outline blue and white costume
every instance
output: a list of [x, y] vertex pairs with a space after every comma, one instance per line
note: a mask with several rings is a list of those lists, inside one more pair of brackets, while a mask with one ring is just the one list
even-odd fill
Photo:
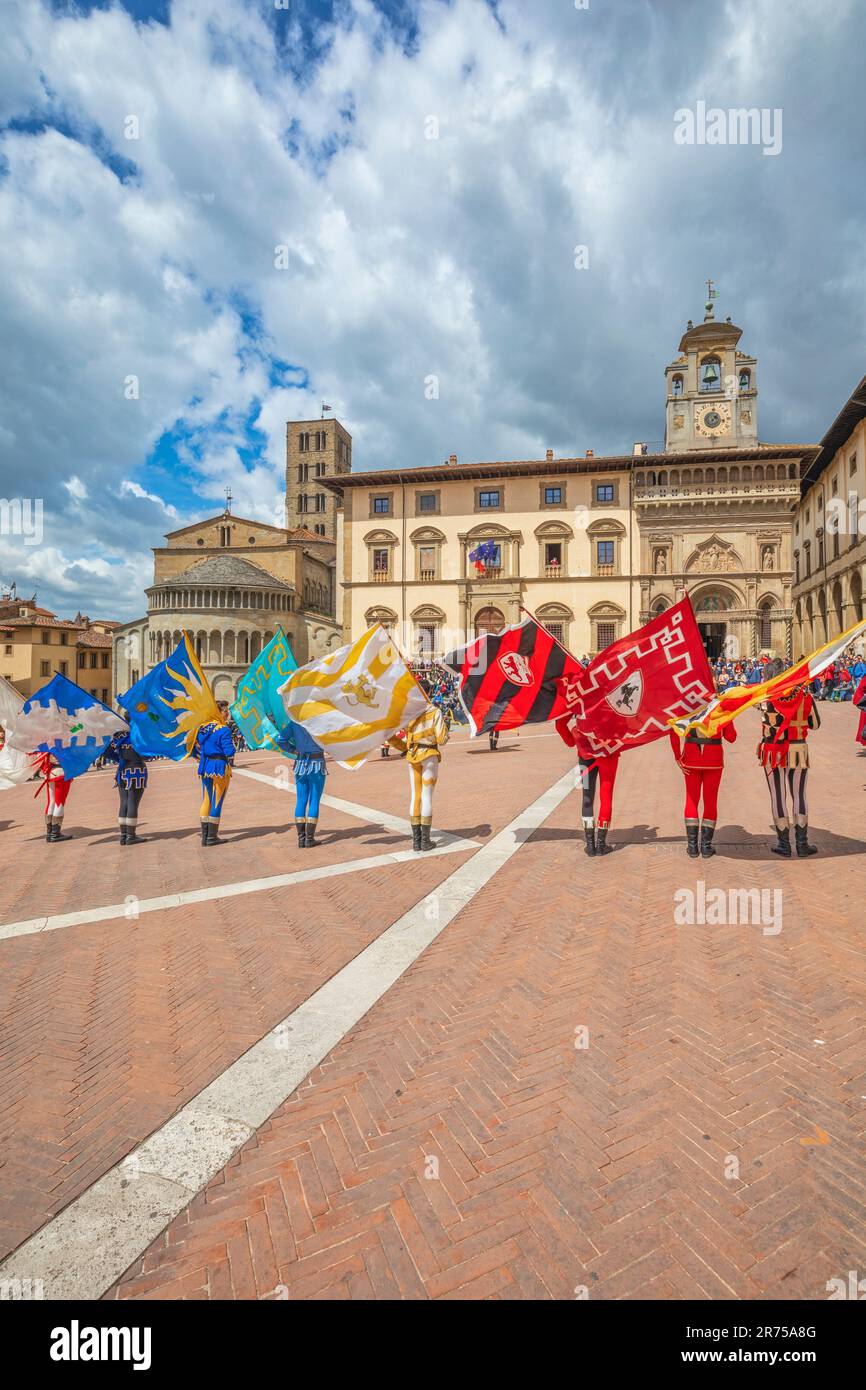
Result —
[[118, 823], [120, 830], [120, 843], [124, 845], [139, 843], [136, 832], [140, 805], [148, 779], [147, 761], [132, 744], [130, 730], [123, 730], [112, 737], [103, 755], [106, 761], [117, 764], [115, 783], [119, 791], [119, 808]]
[[294, 772], [296, 789], [295, 816], [299, 847], [316, 846], [315, 833], [321, 799], [327, 774], [325, 754], [318, 743], [308, 734], [305, 728], [290, 720], [278, 743], [282, 750], [295, 758]]

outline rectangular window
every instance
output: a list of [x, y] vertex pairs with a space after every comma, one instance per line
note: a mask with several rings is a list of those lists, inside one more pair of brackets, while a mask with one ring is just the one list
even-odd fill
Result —
[[598, 650], [601, 651], [615, 641], [616, 635], [615, 623], [598, 623], [597, 628], [597, 634]]
[[562, 542], [546, 542], [544, 550], [545, 556], [545, 565], [546, 569], [560, 569], [562, 564]]
[[103, 687], [101, 694], [101, 698], [104, 704], [108, 704], [108, 697], [109, 693], [107, 689]]
[[500, 499], [501, 495], [499, 490], [483, 490], [479, 492], [479, 507], [482, 509], [499, 509], [501, 504]]
[[90, 669], [97, 669], [98, 663], [98, 653], [94, 652], [90, 654]]
[[13, 654], [13, 646], [10, 644], [5, 644], [5, 655], [9, 656]]
[[309, 442], [310, 438], [309, 433], [301, 433], [299, 437], [299, 452], [305, 452], [309, 450]]
[[385, 515], [390, 513], [390, 497], [386, 496], [373, 497], [373, 513], [377, 515]]
[[418, 552], [419, 574], [419, 579], [431, 579], [435, 578], [436, 563], [436, 546], [421, 545]]
[[61, 645], [68, 645], [68, 633], [65, 631], [61, 631], [60, 636], [60, 641]]
[[109, 669], [110, 660], [109, 652], [104, 652], [102, 655], [102, 669]]
[[43, 630], [41, 636], [41, 644], [46, 645], [50, 645], [51, 639], [51, 635], [49, 630]]
[[614, 484], [596, 484], [596, 503], [612, 503], [614, 500]]
[[612, 566], [614, 562], [614, 542], [609, 540], [605, 540], [596, 542], [597, 548], [597, 562], [599, 566]]
[[437, 651], [437, 626], [433, 624], [420, 624], [416, 630], [416, 642], [418, 654], [422, 656], [431, 656]]
[[84, 668], [86, 665], [86, 653], [81, 650], [78, 654], [78, 664], [79, 668]]
[[849, 465], [849, 473], [852, 477], [855, 474], [857, 465], [857, 457], [856, 453], [850, 456]]
[[67, 677], [68, 673], [68, 662], [64, 661], [59, 662], [59, 669], [61, 674]]
[[418, 499], [418, 508], [419, 512], [434, 513], [438, 512], [438, 495], [435, 493], [420, 493]]
[[559, 642], [564, 644], [564, 622], [545, 621], [543, 625], [552, 636]]
[[373, 550], [373, 568], [374, 574], [387, 574], [389, 570], [389, 548], [382, 548]]
[[40, 673], [42, 677], [47, 677], [50, 672], [50, 663], [47, 661], [42, 661], [40, 664]]
[[544, 497], [545, 505], [560, 505], [562, 501], [562, 491], [561, 487], [546, 487], [544, 491]]

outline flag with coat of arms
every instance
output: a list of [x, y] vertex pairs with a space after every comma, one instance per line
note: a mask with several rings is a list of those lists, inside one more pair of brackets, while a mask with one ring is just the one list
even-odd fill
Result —
[[581, 735], [595, 756], [602, 757], [643, 745], [669, 733], [673, 720], [693, 717], [714, 694], [714, 682], [690, 600], [687, 596], [633, 632], [613, 642], [596, 655], [585, 669], [563, 683], [570, 731]]
[[344, 767], [356, 769], [393, 734], [426, 710], [429, 702], [388, 633], [377, 622], [354, 642], [295, 670], [278, 690], [288, 717], [307, 731], [320, 747]]

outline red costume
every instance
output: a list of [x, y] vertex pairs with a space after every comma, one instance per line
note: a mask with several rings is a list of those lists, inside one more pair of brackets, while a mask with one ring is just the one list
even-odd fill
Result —
[[66, 801], [72, 782], [64, 777], [63, 770], [49, 751], [33, 755], [33, 767], [44, 780], [35, 793], [38, 797], [43, 785], [46, 792], [46, 840], [51, 843], [72, 838], [62, 833], [62, 824]]
[[[737, 736], [735, 726], [731, 721], [716, 735], [708, 738], [701, 735], [695, 730], [690, 730], [683, 741], [673, 730], [669, 735], [675, 758], [684, 775], [686, 792], [684, 813], [687, 841], [687, 851], [690, 857], [697, 857], [699, 852], [705, 857], [710, 857], [715, 853], [712, 842], [717, 816], [718, 791], [724, 767], [724, 742], [734, 743]], [[698, 851], [698, 833], [700, 826], [701, 847]]]
[[854, 693], [853, 698], [853, 702], [860, 710], [859, 724], [856, 736], [856, 741], [866, 746], [866, 704], [861, 704], [861, 702], [866, 702], [866, 676], [864, 676]]
[[[613, 792], [619, 761], [619, 753], [606, 756], [597, 755], [577, 728], [573, 715], [566, 715], [553, 722], [556, 730], [567, 745], [577, 750], [582, 792], [582, 818], [588, 856], [610, 852], [605, 840], [612, 818]], [[597, 788], [599, 801], [597, 829], [595, 815], [595, 800]]]

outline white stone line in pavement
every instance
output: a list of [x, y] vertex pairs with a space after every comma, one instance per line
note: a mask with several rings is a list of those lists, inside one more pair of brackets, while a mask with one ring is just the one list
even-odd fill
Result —
[[[418, 860], [412, 848], [288, 873], [191, 890], [145, 899], [131, 897], [129, 902], [111, 904], [53, 916], [40, 917], [0, 926], [0, 940], [96, 922], [124, 918], [134, 921], [142, 914], [259, 892], [380, 867], [391, 864]], [[442, 836], [436, 850], [428, 853], [434, 856], [478, 848], [478, 841], [449, 837]]]
[[475, 897], [575, 787], [571, 769], [449, 877], [390, 926], [381, 935], [131, 1153], [12, 1253], [0, 1266], [0, 1278], [41, 1278], [46, 1298], [99, 1298], [299, 1085]]

